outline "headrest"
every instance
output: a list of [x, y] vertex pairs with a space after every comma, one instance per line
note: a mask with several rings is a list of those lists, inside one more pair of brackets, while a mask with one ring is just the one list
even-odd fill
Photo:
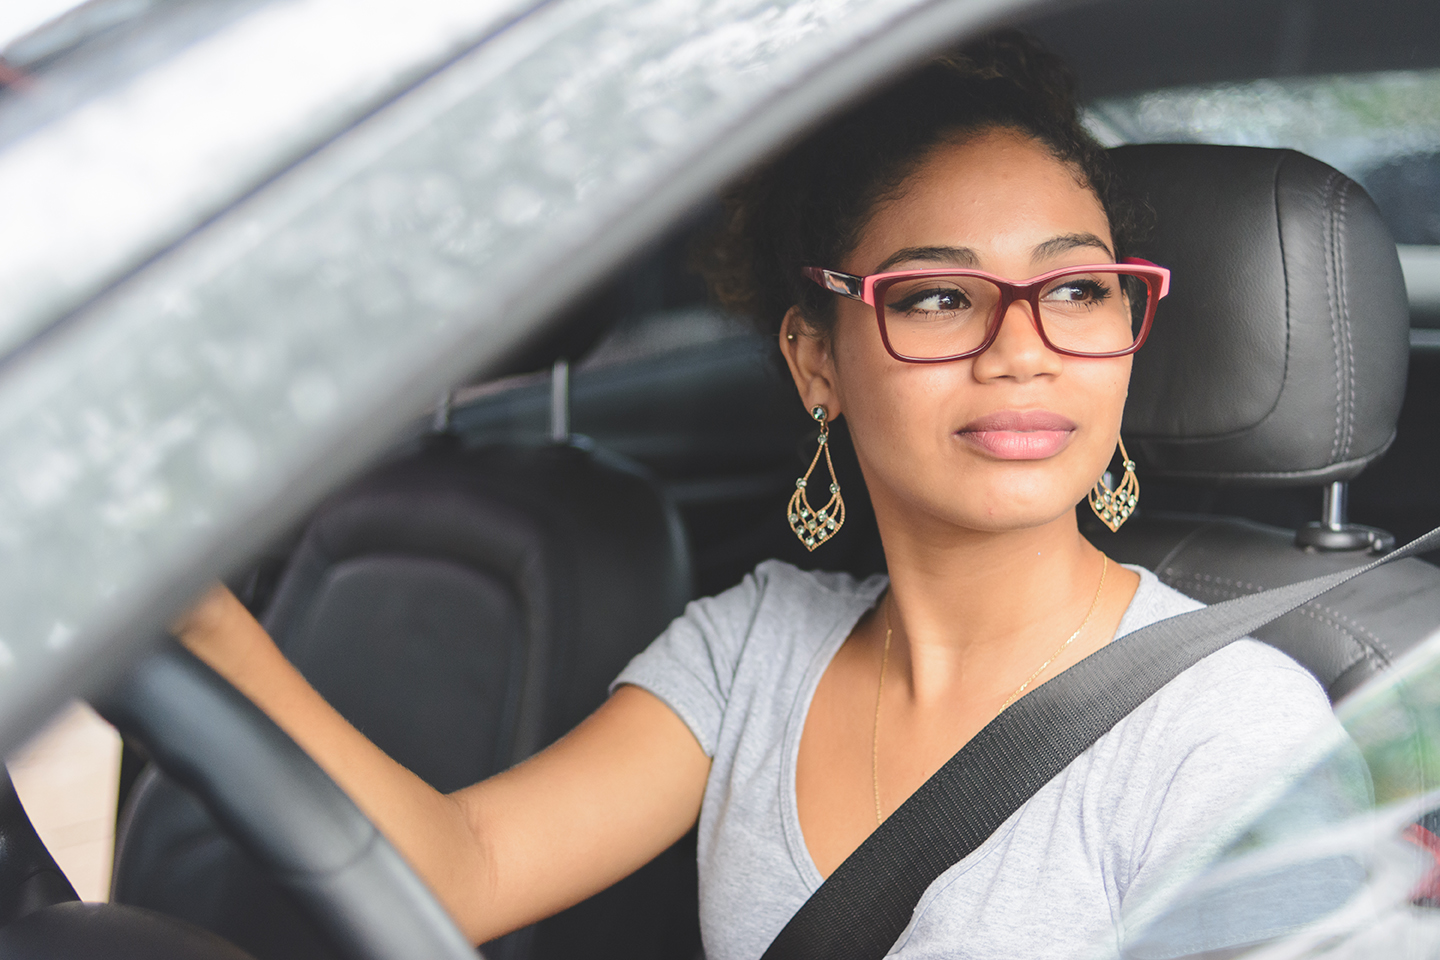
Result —
[[1132, 253], [1172, 269], [1171, 295], [1160, 303], [1150, 337], [1135, 358], [1123, 429], [1127, 446], [1150, 476], [1271, 486], [1315, 485], [1352, 478], [1389, 447], [1404, 394], [1409, 348], [1407, 298], [1396, 247], [1372, 200], [1357, 183], [1320, 161], [1290, 150], [1186, 144], [1125, 146], [1110, 151], [1126, 189], [1155, 212], [1153, 229]]

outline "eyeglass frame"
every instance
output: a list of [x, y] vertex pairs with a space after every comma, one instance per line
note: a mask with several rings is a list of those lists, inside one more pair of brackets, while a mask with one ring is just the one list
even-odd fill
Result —
[[[1061, 355], [1089, 359], [1118, 358], [1136, 353], [1148, 337], [1159, 302], [1169, 293], [1170, 270], [1147, 260], [1132, 257], [1113, 263], [1069, 266], [1046, 272], [1021, 282], [1015, 282], [983, 271], [958, 269], [893, 271], [861, 276], [815, 267], [802, 267], [802, 274], [824, 289], [874, 307], [883, 346], [895, 360], [910, 363], [936, 363], [951, 362], [978, 356], [993, 345], [1009, 307], [1019, 300], [1031, 305], [1031, 320], [1041, 340], [1048, 349]], [[985, 337], [979, 347], [955, 355], [933, 358], [910, 357], [899, 353], [890, 343], [881, 296], [892, 285], [903, 280], [946, 276], [968, 276], [987, 280], [1000, 288], [1001, 296], [995, 313], [988, 324]], [[1086, 353], [1059, 348], [1050, 341], [1040, 319], [1039, 293], [1046, 283], [1060, 277], [1086, 272], [1123, 273], [1140, 276], [1146, 282], [1148, 299], [1144, 319], [1134, 342], [1126, 349], [1102, 353]]]

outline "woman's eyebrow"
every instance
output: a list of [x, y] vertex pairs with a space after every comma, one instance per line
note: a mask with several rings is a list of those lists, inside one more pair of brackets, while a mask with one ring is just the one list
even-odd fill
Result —
[[1092, 233], [1083, 232], [1058, 236], [1043, 242], [1035, 247], [1032, 253], [1032, 262], [1036, 263], [1047, 260], [1074, 249], [1084, 247], [1094, 247], [1104, 251], [1110, 262], [1116, 258], [1108, 244]]
[[883, 272], [900, 263], [909, 262], [931, 262], [942, 266], [971, 267], [978, 267], [979, 257], [972, 248], [942, 246], [907, 247], [897, 251], [880, 263], [875, 272]]

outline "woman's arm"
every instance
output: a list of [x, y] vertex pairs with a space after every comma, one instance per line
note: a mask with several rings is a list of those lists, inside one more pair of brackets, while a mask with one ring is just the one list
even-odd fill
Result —
[[472, 941], [479, 943], [554, 913], [606, 887], [650, 860], [682, 836], [696, 821], [710, 761], [684, 723], [661, 700], [638, 688], [625, 686], [567, 736], [534, 757], [497, 776], [454, 793], [443, 795], [386, 755], [336, 712], [283, 656], [260, 625], [228, 590], [218, 586], [176, 625], [182, 642], [266, 712], [347, 792], [421, 875]]

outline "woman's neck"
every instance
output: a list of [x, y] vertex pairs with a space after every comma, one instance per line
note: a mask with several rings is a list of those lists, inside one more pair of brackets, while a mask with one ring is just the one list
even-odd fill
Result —
[[1005, 698], [1079, 628], [1092, 604], [1102, 613], [1076, 640], [1077, 652], [1089, 652], [1107, 641], [1139, 583], [1136, 575], [1110, 563], [1104, 591], [1097, 592], [1106, 561], [1080, 534], [1072, 511], [1038, 528], [991, 533], [895, 521], [876, 505], [892, 584], [886, 612], [893, 630], [891, 669], [917, 703], [963, 695]]

